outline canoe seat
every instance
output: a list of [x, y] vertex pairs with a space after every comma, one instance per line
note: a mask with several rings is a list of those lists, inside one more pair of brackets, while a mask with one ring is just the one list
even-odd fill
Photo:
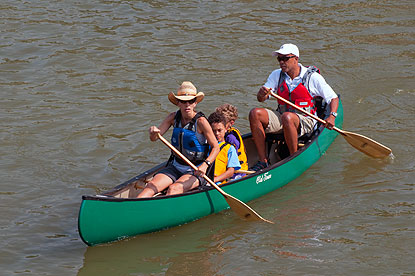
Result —
[[289, 156], [289, 153], [288, 148], [285, 143], [284, 133], [267, 133], [266, 136], [265, 143], [266, 141], [267, 151], [267, 157], [271, 164], [275, 163]]
[[[266, 136], [267, 156], [271, 163], [272, 164], [281, 160], [289, 156], [289, 151], [287, 146], [285, 142], [284, 134], [282, 133], [267, 133]], [[304, 146], [314, 133], [313, 131], [312, 133], [306, 134], [298, 138], [298, 146], [299, 148]], [[271, 154], [273, 152], [276, 154]]]
[[[266, 136], [267, 156], [271, 163], [272, 164], [281, 160], [289, 156], [289, 151], [287, 146], [285, 140], [283, 132], [279, 133], [267, 133]], [[329, 114], [329, 110], [328, 106], [325, 102], [322, 97], [315, 97], [314, 99], [317, 109], [317, 116], [323, 119]], [[305, 134], [298, 138], [298, 146], [299, 148], [305, 145], [316, 132], [321, 124], [321, 123], [317, 122], [314, 131], [311, 133]], [[271, 154], [272, 151], [276, 154]]]

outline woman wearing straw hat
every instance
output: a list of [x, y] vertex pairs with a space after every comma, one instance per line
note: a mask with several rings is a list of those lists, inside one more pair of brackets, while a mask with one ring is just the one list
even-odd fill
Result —
[[[181, 84], [176, 95], [172, 92], [168, 95], [168, 99], [180, 109], [176, 112], [170, 113], [163, 121], [159, 127], [151, 126], [149, 130], [151, 141], [157, 141], [159, 132], [162, 136], [171, 126], [174, 126], [171, 142], [177, 149], [199, 168], [195, 171], [178, 157], [174, 156], [167, 166], [157, 173], [138, 196], [139, 198], [146, 197], [151, 197], [155, 194], [162, 191], [168, 187], [167, 195], [179, 194], [197, 187], [203, 183], [203, 176], [214, 161], [219, 151], [218, 143], [208, 122], [203, 113], [195, 111], [196, 105], [204, 99], [204, 92], [198, 92], [195, 86], [190, 82], [186, 81]], [[209, 154], [209, 145], [211, 149]]]

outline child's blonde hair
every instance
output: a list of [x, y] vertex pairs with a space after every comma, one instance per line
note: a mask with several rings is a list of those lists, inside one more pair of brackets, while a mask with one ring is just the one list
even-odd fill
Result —
[[236, 107], [230, 104], [224, 104], [218, 107], [217, 107], [215, 111], [224, 115], [226, 119], [227, 123], [228, 123], [233, 120], [235, 122], [238, 117], [238, 111]]

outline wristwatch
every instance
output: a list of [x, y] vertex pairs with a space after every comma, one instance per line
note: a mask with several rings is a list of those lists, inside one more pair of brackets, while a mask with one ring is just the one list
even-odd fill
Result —
[[331, 112], [330, 115], [332, 115], [336, 118], [338, 114], [335, 112]]
[[213, 165], [212, 164], [209, 160], [204, 160], [205, 163], [209, 166]]

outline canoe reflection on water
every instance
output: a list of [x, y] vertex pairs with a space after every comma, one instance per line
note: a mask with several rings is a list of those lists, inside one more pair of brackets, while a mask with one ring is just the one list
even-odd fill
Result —
[[[84, 255], [83, 267], [78, 272], [77, 276], [103, 275], [137, 275], [155, 275], [172, 270], [173, 271], [188, 271], [197, 264], [197, 268], [205, 274], [202, 275], [214, 275], [215, 272], [209, 273], [213, 266], [209, 261], [209, 257], [222, 249], [218, 247], [218, 242], [227, 231], [238, 231], [233, 223], [235, 220], [223, 219], [219, 224], [212, 224], [210, 220], [202, 220], [196, 227], [188, 225], [178, 228], [172, 228], [168, 230], [155, 233], [141, 235], [137, 237], [103, 246], [88, 247]], [[187, 261], [183, 263], [183, 256], [185, 256]], [[190, 266], [184, 270], [183, 265]], [[177, 269], [178, 264], [181, 268]], [[212, 236], [212, 232], [216, 234]]]
[[[78, 223], [79, 233], [83, 241], [88, 245], [92, 245], [119, 240], [140, 234], [152, 232], [187, 223], [208, 215], [229, 208], [228, 204], [222, 195], [211, 186], [204, 189], [196, 189], [180, 195], [166, 196], [162, 194], [151, 198], [136, 199], [141, 190], [157, 171], [164, 167], [166, 163], [163, 163], [131, 179], [109, 191], [99, 195], [89, 196], [83, 196], [79, 214]], [[321, 157], [337, 136], [337, 132], [329, 130], [320, 125], [312, 134], [304, 136], [299, 139], [301, 146], [297, 152], [290, 156], [286, 147], [283, 136], [279, 134], [267, 136], [267, 150], [271, 164], [268, 168], [234, 181], [231, 181], [220, 186], [225, 192], [244, 202], [248, 202], [283, 186], [299, 176]], [[251, 133], [243, 135], [243, 137], [250, 166], [258, 161], [257, 156]], [[336, 121], [336, 126], [341, 128], [343, 121], [343, 109], [340, 101]], [[329, 110], [320, 107], [318, 114], [322, 119], [329, 114]]]

